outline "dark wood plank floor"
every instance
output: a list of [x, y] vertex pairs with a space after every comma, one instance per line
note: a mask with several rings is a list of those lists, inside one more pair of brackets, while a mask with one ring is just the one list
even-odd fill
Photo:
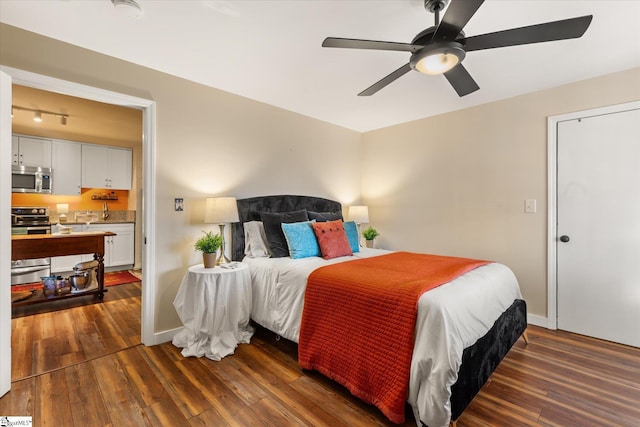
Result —
[[[296, 347], [292, 342], [279, 341], [268, 331], [258, 330], [251, 343], [240, 345], [234, 354], [217, 363], [204, 358], [185, 358], [169, 343], [151, 347], [140, 346], [140, 287], [140, 283], [111, 287], [104, 303], [62, 308], [54, 313], [14, 313], [13, 330], [14, 379], [11, 391], [0, 399], [0, 415], [32, 415], [36, 426], [51, 424], [69, 426], [258, 426], [391, 426], [378, 410], [354, 398], [342, 387], [313, 372], [302, 371], [296, 363]], [[519, 340], [486, 385], [458, 421], [458, 426], [639, 426], [640, 419], [640, 350], [564, 332], [529, 327], [529, 346]], [[415, 425], [407, 408], [407, 426]]]

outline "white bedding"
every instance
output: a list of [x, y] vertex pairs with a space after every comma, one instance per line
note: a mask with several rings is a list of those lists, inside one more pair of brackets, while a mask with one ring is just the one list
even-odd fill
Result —
[[[451, 413], [450, 400], [451, 386], [456, 382], [464, 348], [470, 346], [487, 333], [501, 314], [513, 304], [514, 300], [522, 298], [516, 278], [510, 269], [502, 264], [493, 263], [475, 269], [448, 283], [425, 293], [419, 300], [415, 342], [411, 367], [408, 401], [412, 407], [418, 425], [422, 422], [431, 427], [448, 426]], [[297, 343], [299, 338], [300, 326], [307, 277], [314, 269], [329, 264], [385, 254], [390, 251], [362, 248], [360, 252], [350, 256], [327, 260], [317, 257], [299, 259], [283, 258], [246, 258], [242, 261], [249, 264], [252, 282], [252, 320], [281, 336]]]

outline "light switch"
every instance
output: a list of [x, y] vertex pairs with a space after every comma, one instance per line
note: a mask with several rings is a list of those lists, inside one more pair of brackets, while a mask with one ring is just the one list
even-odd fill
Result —
[[525, 202], [525, 213], [536, 213], [536, 199], [526, 199]]

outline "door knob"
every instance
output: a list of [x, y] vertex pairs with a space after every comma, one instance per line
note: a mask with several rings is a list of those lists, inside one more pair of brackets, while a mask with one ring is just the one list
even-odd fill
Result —
[[560, 241], [565, 243], [570, 241], [570, 240], [569, 236], [565, 235], [563, 235], [560, 237]]

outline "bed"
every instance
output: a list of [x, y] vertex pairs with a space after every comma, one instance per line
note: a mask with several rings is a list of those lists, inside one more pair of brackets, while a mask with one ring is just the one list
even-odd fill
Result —
[[[491, 263], [477, 268], [450, 282], [422, 295], [418, 302], [415, 343], [412, 356], [407, 399], [417, 423], [433, 427], [443, 426], [455, 422], [515, 342], [526, 331], [526, 304], [521, 296], [517, 282], [510, 269], [501, 264]], [[310, 257], [301, 259], [256, 257], [246, 257], [244, 224], [259, 221], [263, 212], [294, 212], [303, 209], [314, 212], [343, 212], [339, 202], [316, 197], [281, 195], [259, 197], [238, 200], [239, 222], [232, 225], [232, 259], [248, 263], [252, 276], [253, 297], [252, 320], [288, 340], [298, 343], [304, 300], [306, 280], [311, 273], [321, 266], [386, 255], [388, 251], [364, 248], [350, 256], [338, 257], [327, 260], [320, 257]], [[443, 327], [428, 328], [424, 325], [437, 323]]]

